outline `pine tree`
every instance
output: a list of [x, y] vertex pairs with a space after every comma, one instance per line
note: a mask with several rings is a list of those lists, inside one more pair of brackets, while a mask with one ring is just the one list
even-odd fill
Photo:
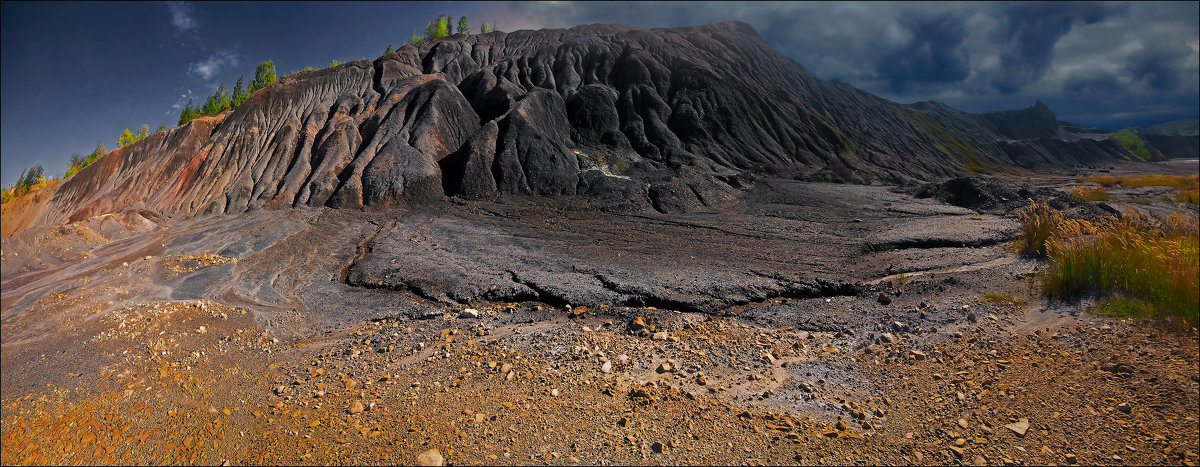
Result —
[[481, 26], [481, 34], [484, 34], [489, 32], [488, 28], [488, 24], [484, 21]]
[[424, 42], [431, 42], [437, 39], [445, 37], [450, 34], [449, 18], [445, 15], [439, 15], [436, 19], [430, 22], [425, 29]]
[[193, 100], [189, 99], [188, 103], [181, 111], [179, 120], [177, 125], [183, 125], [189, 122], [197, 117], [198, 111], [194, 107]]
[[458, 28], [457, 33], [464, 34], [469, 35], [473, 33], [469, 28], [467, 16], [464, 15], [459, 19], [458, 24]]
[[134, 142], [136, 142], [146, 138], [149, 134], [148, 124], [145, 124], [139, 128], [138, 132], [135, 136]]
[[330, 68], [338, 66], [339, 64], [338, 60], [334, 59], [333, 59], [330, 64], [329, 66]]
[[240, 75], [233, 89], [231, 107], [235, 109], [240, 106], [247, 96], [243, 87], [243, 75]]
[[[389, 43], [385, 51], [385, 54], [389, 54], [395, 52], [395, 50], [392, 44]], [[415, 38], [415, 33], [414, 36]]]
[[414, 32], [409, 40], [409, 44], [415, 47], [418, 47], [424, 43], [424, 38], [420, 37]]
[[252, 94], [260, 89], [264, 88], [278, 80], [273, 62], [274, 61], [266, 61], [257, 66], [255, 74], [255, 78], [251, 85], [249, 93]]

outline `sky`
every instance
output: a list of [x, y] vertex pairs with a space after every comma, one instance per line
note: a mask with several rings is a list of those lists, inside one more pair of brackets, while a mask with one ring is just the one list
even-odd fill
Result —
[[484, 20], [506, 31], [614, 23], [645, 28], [689, 26], [736, 19], [752, 25], [776, 51], [797, 61], [818, 78], [839, 80], [900, 103], [934, 100], [974, 113], [1023, 108], [1043, 100], [1061, 120], [1106, 129], [1151, 125], [1171, 120], [1200, 118], [1200, 2], [1130, 3], [942, 2], [411, 2], [265, 2], [5, 2], [0, 3], [0, 185], [12, 185], [23, 169], [39, 163], [49, 175], [62, 175], [72, 154], [88, 155], [100, 141], [111, 151], [123, 129], [172, 127], [189, 98], [201, 103], [220, 83], [231, 89], [240, 74], [251, 80], [257, 63], [272, 59], [280, 73], [327, 66], [330, 61], [379, 57], [389, 43], [399, 46], [439, 13], [468, 17], [475, 31]]

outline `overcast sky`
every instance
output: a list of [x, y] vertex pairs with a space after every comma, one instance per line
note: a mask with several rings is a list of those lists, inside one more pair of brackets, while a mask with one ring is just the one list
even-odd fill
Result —
[[241, 73], [251, 80], [256, 63], [273, 59], [280, 73], [327, 65], [333, 59], [377, 58], [390, 42], [398, 46], [436, 14], [468, 15], [474, 30], [485, 20], [503, 30], [561, 28], [590, 23], [614, 23], [638, 27], [675, 27], [738, 19], [752, 25], [775, 49], [823, 79], [838, 79], [902, 104], [933, 99], [975, 113], [1028, 107], [1040, 98], [1063, 120], [1103, 128], [1149, 125], [1175, 119], [1200, 117], [1200, 2], [1133, 3], [878, 3], [874, 2], [786, 3], [608, 3], [592, 2], [250, 3], [198, 2], [62, 3], [5, 1], [0, 8], [2, 111], [0, 115], [0, 182], [11, 185], [24, 168], [41, 163], [48, 174], [61, 175], [71, 154], [89, 154], [99, 139], [111, 151], [124, 128], [173, 126], [189, 97], [200, 102], [222, 82], [229, 89]]

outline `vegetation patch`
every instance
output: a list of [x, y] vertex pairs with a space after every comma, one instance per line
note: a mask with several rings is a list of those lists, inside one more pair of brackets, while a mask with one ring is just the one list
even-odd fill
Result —
[[1149, 149], [1135, 128], [1126, 128], [1111, 135], [1112, 138], [1136, 157], [1141, 160], [1146, 161], [1150, 160], [1152, 156]]
[[1008, 295], [996, 293], [985, 293], [982, 299], [982, 302], [997, 305], [1010, 305], [1017, 306], [1024, 305], [1025, 301]]
[[1070, 190], [1070, 194], [1075, 197], [1087, 201], [1097, 201], [1108, 200], [1109, 196], [1106, 190], [1103, 186], [1087, 185], [1083, 186], [1078, 186], [1074, 187]]
[[1140, 299], [1124, 297], [1113, 297], [1103, 302], [1091, 311], [1093, 314], [1125, 319], [1138, 318], [1144, 318], [1153, 315], [1154, 307], [1151, 303]]
[[1018, 239], [1018, 246], [1026, 253], [1050, 257], [1049, 269], [1042, 277], [1043, 290], [1049, 296], [1063, 298], [1087, 292], [1116, 293], [1147, 302], [1155, 314], [1174, 317], [1194, 325], [1200, 316], [1200, 231], [1196, 218], [1173, 214], [1159, 220], [1131, 209], [1120, 217], [1108, 216], [1095, 222], [1067, 219], [1045, 203], [1032, 203], [1021, 213], [1022, 237]]

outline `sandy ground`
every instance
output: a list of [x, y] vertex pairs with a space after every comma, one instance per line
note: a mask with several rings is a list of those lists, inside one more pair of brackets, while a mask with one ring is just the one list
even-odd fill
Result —
[[[759, 180], [738, 205], [722, 212], [638, 217], [596, 213], [580, 205], [505, 200], [400, 212], [266, 211], [222, 218], [168, 221], [143, 212], [110, 216], [56, 228], [36, 228], [2, 240], [0, 464], [409, 464], [433, 448], [450, 464], [1196, 464], [1200, 408], [1200, 332], [1154, 322], [1124, 322], [1085, 313], [1098, 297], [1048, 303], [1030, 283], [1044, 263], [1014, 255], [1005, 241], [1017, 226], [1011, 214], [986, 214], [874, 187]], [[1196, 212], [1159, 194], [1150, 210]], [[1036, 184], [1068, 189], [1074, 173], [1032, 180]], [[1142, 206], [1140, 193], [1116, 193], [1112, 207]], [[477, 292], [457, 278], [495, 281]]]

